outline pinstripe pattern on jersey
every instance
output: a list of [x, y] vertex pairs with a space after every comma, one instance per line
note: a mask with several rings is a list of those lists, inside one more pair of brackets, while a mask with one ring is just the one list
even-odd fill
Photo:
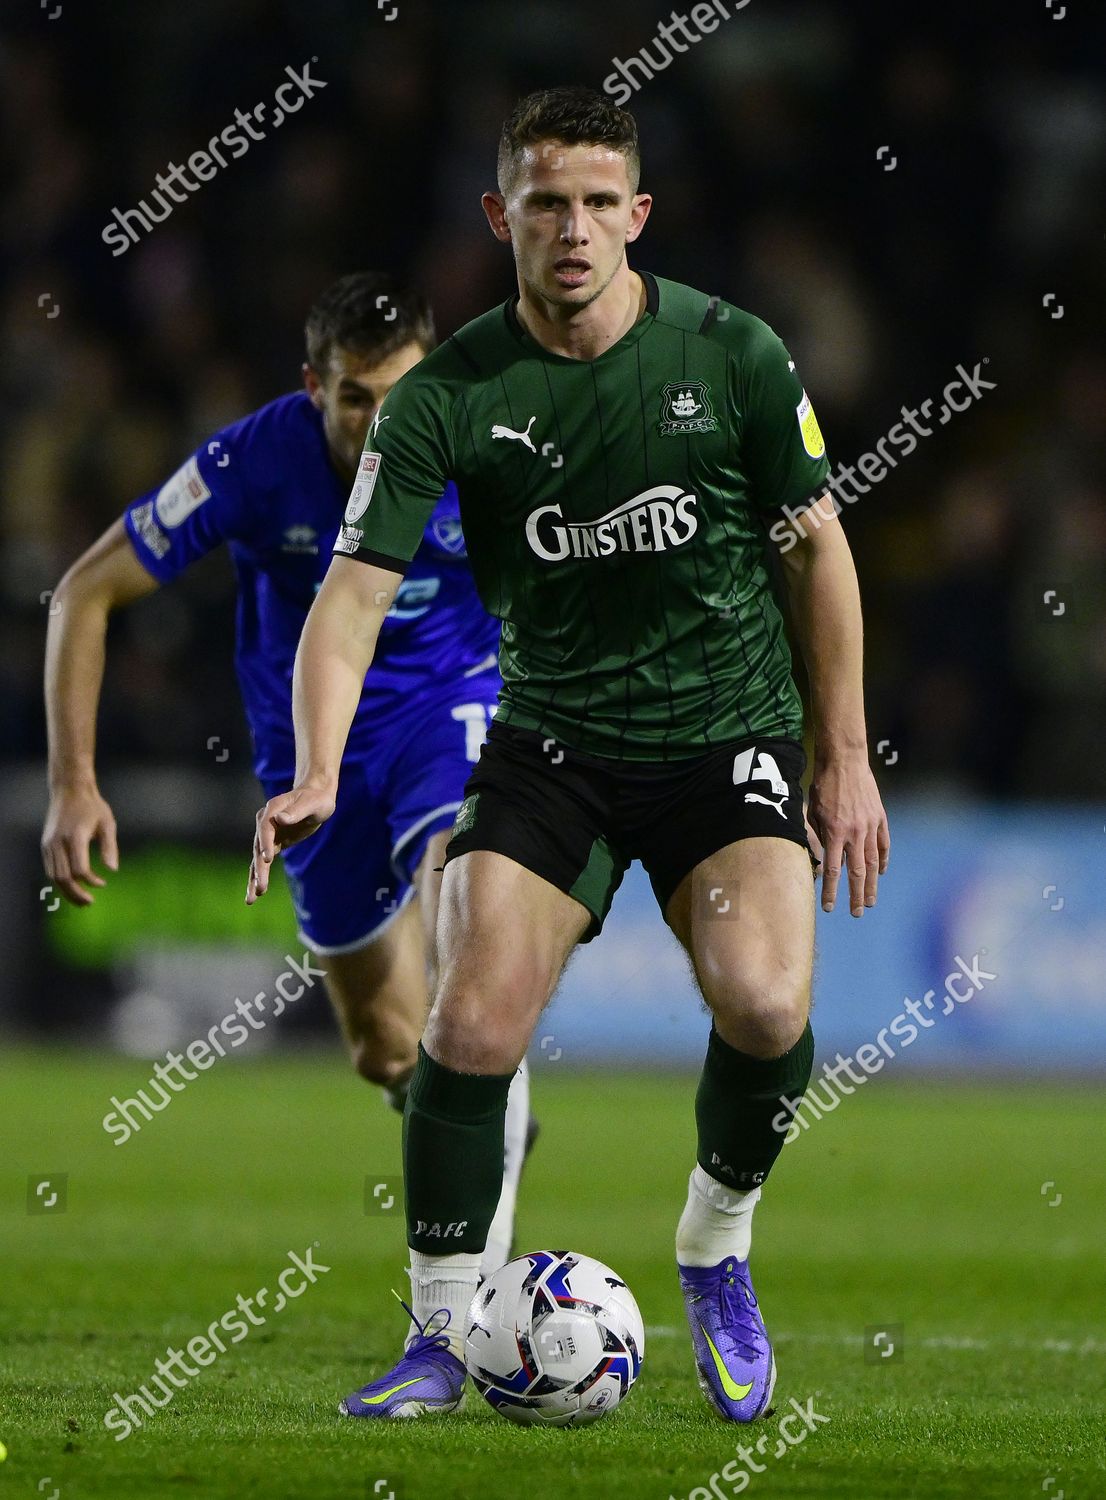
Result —
[[[783, 507], [818, 493], [830, 465], [805, 455], [795, 413], [803, 391], [785, 348], [766, 324], [716, 297], [647, 276], [647, 311], [622, 339], [593, 361], [574, 360], [545, 350], [521, 327], [510, 303], [467, 325], [406, 376], [388, 398], [389, 423], [376, 431], [382, 464], [364, 525], [363, 549], [401, 557], [439, 470], [456, 480], [468, 553], [484, 605], [503, 622], [501, 655], [504, 689], [498, 717], [582, 750], [629, 759], [679, 759], [752, 734], [801, 736], [802, 718], [783, 623], [765, 553], [767, 527]], [[664, 394], [681, 383], [706, 394], [714, 418], [708, 430], [681, 427]]]

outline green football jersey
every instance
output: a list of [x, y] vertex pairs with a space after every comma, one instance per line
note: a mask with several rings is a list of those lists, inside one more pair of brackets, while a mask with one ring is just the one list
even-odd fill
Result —
[[428, 520], [449, 479], [457, 485], [465, 542], [479, 597], [501, 624], [500, 666], [504, 684], [496, 717], [593, 754], [644, 761], [688, 757], [733, 740], [762, 734], [801, 737], [802, 712], [784, 628], [766, 563], [766, 532], [786, 504], [798, 510], [824, 493], [829, 466], [818, 424], [786, 347], [765, 323], [743, 310], [676, 283], [646, 275], [647, 310], [620, 340], [592, 361], [551, 354], [523, 329], [512, 300], [467, 324], [404, 376], [388, 395], [369, 435], [335, 550], [402, 572], [420, 544]]

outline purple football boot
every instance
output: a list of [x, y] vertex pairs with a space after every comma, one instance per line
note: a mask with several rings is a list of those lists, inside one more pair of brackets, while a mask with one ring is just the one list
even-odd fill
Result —
[[464, 1399], [467, 1372], [464, 1363], [450, 1351], [448, 1338], [444, 1331], [450, 1320], [449, 1310], [443, 1308], [433, 1313], [424, 1326], [419, 1324], [410, 1308], [404, 1303], [405, 1309], [418, 1330], [398, 1362], [387, 1374], [343, 1399], [339, 1404], [338, 1411], [348, 1417], [379, 1419], [407, 1419], [433, 1412], [448, 1413], [459, 1409]]
[[712, 1404], [727, 1420], [748, 1423], [764, 1414], [771, 1400], [776, 1378], [775, 1360], [749, 1276], [748, 1262], [728, 1257], [712, 1268], [677, 1266], [692, 1336], [700, 1386]]

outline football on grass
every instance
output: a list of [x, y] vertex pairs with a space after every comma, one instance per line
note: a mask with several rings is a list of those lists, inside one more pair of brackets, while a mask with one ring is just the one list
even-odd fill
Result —
[[503, 1416], [519, 1425], [585, 1425], [612, 1411], [624, 1400], [639, 1374], [644, 1354], [644, 1329], [639, 1309], [627, 1285], [610, 1267], [589, 1256], [567, 1251], [539, 1251], [511, 1260], [481, 1284], [469, 1308], [464, 1351], [469, 1374], [480, 1393]]

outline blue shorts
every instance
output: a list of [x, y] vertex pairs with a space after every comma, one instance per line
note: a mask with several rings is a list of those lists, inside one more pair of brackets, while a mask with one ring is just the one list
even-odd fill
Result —
[[[495, 670], [457, 681], [446, 694], [413, 697], [398, 722], [393, 718], [381, 743], [370, 752], [343, 760], [334, 815], [313, 835], [285, 851], [282, 858], [299, 925], [299, 937], [310, 950], [323, 956], [355, 951], [375, 939], [414, 894], [412, 880], [433, 834], [451, 827], [496, 705], [501, 680]], [[268, 797], [288, 789], [288, 783], [264, 782]]]

